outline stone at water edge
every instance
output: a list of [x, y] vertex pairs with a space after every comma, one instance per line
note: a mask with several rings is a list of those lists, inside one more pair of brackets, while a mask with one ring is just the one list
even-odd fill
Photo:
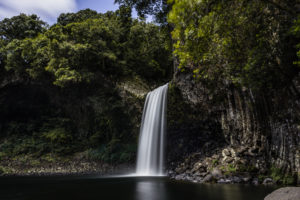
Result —
[[210, 174], [208, 174], [208, 176], [207, 174], [203, 180], [203, 182], [211, 182], [213, 180], [213, 176]]
[[[266, 185], [270, 185], [274, 184], [274, 183], [273, 179], [269, 178], [265, 178], [267, 179], [264, 179], [263, 184]], [[299, 200], [300, 200], [300, 199], [299, 198]]]
[[300, 187], [284, 187], [286, 188], [281, 188], [277, 190], [276, 190], [270, 194], [266, 196], [264, 200], [300, 200]]
[[221, 170], [220, 170], [216, 168], [214, 168], [211, 173], [211, 174], [214, 178], [218, 178], [222, 177], [222, 173]]

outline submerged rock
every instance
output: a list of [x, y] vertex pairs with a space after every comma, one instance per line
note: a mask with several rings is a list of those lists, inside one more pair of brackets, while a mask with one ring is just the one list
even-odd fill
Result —
[[266, 196], [264, 200], [300, 200], [300, 187], [284, 187], [286, 188], [281, 188], [273, 192], [267, 196]]

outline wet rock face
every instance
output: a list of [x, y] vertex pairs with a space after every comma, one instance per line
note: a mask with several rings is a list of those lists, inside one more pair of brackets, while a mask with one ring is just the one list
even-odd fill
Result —
[[273, 192], [267, 196], [266, 196], [264, 200], [299, 200], [300, 198], [300, 187], [284, 187], [286, 188], [281, 188]]
[[[169, 161], [180, 160], [185, 163], [185, 167], [181, 171], [191, 170], [200, 173], [210, 171], [203, 167], [193, 165], [201, 160], [201, 165], [205, 164], [205, 158], [211, 158], [214, 154], [220, 158], [216, 159], [224, 165], [242, 165], [257, 169], [259, 174], [264, 174], [273, 166], [282, 170], [283, 173], [292, 173], [300, 179], [300, 103], [294, 95], [290, 94], [279, 94], [272, 96], [267, 96], [264, 94], [257, 94], [246, 88], [239, 89], [225, 82], [223, 85], [210, 89], [202, 83], [194, 81], [191, 72], [178, 73], [173, 81], [176, 86], [179, 90], [183, 101], [190, 107], [192, 111], [190, 119], [198, 119], [188, 125], [188, 131], [180, 130], [181, 125], [175, 128], [172, 125], [168, 127], [168, 148], [174, 148], [174, 144], [179, 141], [186, 141], [181, 145], [185, 149], [184, 154], [176, 151], [176, 158], [169, 159]], [[196, 152], [203, 153], [193, 162], [188, 163], [184, 161], [186, 157]], [[215, 124], [210, 127], [205, 128], [205, 124]], [[210, 141], [213, 145], [204, 146]], [[190, 144], [197, 147], [188, 148]], [[227, 182], [225, 179], [220, 182]], [[201, 126], [201, 122], [205, 122]], [[197, 170], [193, 169], [199, 167]]]

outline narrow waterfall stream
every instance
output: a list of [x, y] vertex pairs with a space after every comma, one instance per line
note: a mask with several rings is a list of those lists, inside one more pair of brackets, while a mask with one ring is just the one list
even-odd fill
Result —
[[168, 84], [166, 84], [148, 93], [145, 101], [140, 131], [140, 135], [138, 148], [138, 152], [136, 174], [140, 176], [160, 176], [164, 175], [164, 146], [166, 123], [166, 117], [165, 115], [167, 103], [167, 94]]

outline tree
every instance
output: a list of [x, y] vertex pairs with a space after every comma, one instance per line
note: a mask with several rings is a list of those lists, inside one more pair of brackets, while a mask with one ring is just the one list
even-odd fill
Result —
[[5, 71], [4, 68], [4, 55], [3, 50], [4, 44], [5, 44], [3, 39], [0, 39], [0, 74], [3, 74], [1, 75], [0, 76], [0, 82], [1, 80], [1, 79]]
[[[299, 15], [297, 20], [295, 20], [294, 24], [291, 31], [292, 31], [292, 34], [299, 39], [300, 37], [300, 15]], [[296, 63], [300, 68], [300, 42], [296, 44], [296, 48], [298, 49], [297, 55], [298, 57], [298, 61], [295, 61], [295, 65]]]
[[[0, 131], [3, 138], [11, 139], [13, 146], [8, 151], [19, 155], [25, 153], [40, 156], [50, 152], [57, 154], [64, 155], [71, 152], [84, 151], [90, 148], [98, 148], [92, 151], [97, 158], [105, 161], [131, 159], [134, 155], [137, 131], [135, 124], [139, 112], [134, 102], [141, 102], [138, 97], [121, 89], [119, 84], [125, 81], [144, 82], [159, 84], [170, 79], [171, 51], [168, 45], [170, 40], [160, 26], [131, 18], [131, 8], [124, 6], [115, 12], [108, 12], [104, 14], [97, 14], [93, 11], [87, 10], [60, 16], [58, 23], [39, 33], [20, 37], [12, 36], [10, 40], [4, 37], [0, 37]], [[5, 150], [0, 148], [0, 153]]]
[[166, 0], [115, 0], [115, 3], [119, 3], [122, 6], [127, 6], [133, 8], [135, 8], [137, 11], [139, 16], [144, 18], [147, 15], [153, 15], [156, 17], [156, 21], [159, 23], [163, 24], [167, 22], [166, 18], [167, 14], [170, 10], [170, 7]]
[[7, 18], [3, 19], [0, 23], [0, 38], [5, 41], [8, 42], [13, 40], [14, 39], [19, 39], [19, 40], [27, 38], [31, 38], [35, 37], [40, 33], [41, 33], [45, 32], [48, 26], [46, 22], [42, 21], [37, 15], [29, 15], [21, 14], [19, 15], [11, 18]]
[[[148, 80], [152, 80], [154, 76], [158, 79], [166, 79], [171, 76], [172, 68], [172, 53], [169, 38], [162, 28], [150, 23], [141, 22], [135, 21], [132, 26], [129, 33], [128, 40], [125, 47], [127, 50], [124, 51], [124, 55], [129, 68], [135, 73]], [[135, 56], [139, 56], [138, 58]]]
[[[245, 86], [253, 89], [269, 91], [289, 85], [294, 76], [299, 70], [291, 63], [295, 58], [295, 50], [293, 44], [296, 39], [289, 34], [290, 28], [295, 17], [294, 15], [268, 1], [251, 1], [247, 0], [239, 1], [234, 0], [228, 1], [222, 1], [208, 0], [204, 1], [190, 0], [172, 0], [173, 7], [169, 15], [169, 22], [174, 25], [173, 37], [176, 41], [175, 48], [175, 54], [179, 57], [181, 70], [190, 69], [194, 71], [194, 75], [198, 80], [202, 80], [209, 84], [215, 85], [223, 80], [228, 80], [238, 86]], [[290, 3], [295, 6], [297, 1], [291, 1]]]
[[[110, 12], [102, 15], [98, 15], [90, 10], [81, 11], [71, 15], [78, 17], [73, 18], [77, 22], [66, 21], [56, 24], [46, 31], [33, 38], [15, 39], [9, 42], [1, 50], [3, 61], [6, 70], [11, 72], [20, 77], [28, 76], [32, 79], [41, 81], [44, 80], [50, 80], [56, 85], [62, 87], [80, 83], [89, 83], [97, 81], [97, 77], [101, 74], [111, 80], [117, 81], [127, 76], [139, 76], [149, 81], [169, 77], [169, 69], [171, 65], [171, 50], [168, 45], [169, 41], [164, 32], [157, 26], [153, 24], [148, 24], [131, 18], [131, 8], [123, 6], [114, 13]], [[89, 16], [92, 18], [82, 20]]]
[[95, 11], [90, 9], [86, 9], [84, 10], [80, 10], [79, 12], [75, 13], [64, 13], [60, 14], [60, 15], [57, 20], [57, 24], [65, 26], [66, 25], [70, 23], [78, 22], [82, 22], [88, 19], [97, 18], [101, 16], [101, 14], [99, 14]]

